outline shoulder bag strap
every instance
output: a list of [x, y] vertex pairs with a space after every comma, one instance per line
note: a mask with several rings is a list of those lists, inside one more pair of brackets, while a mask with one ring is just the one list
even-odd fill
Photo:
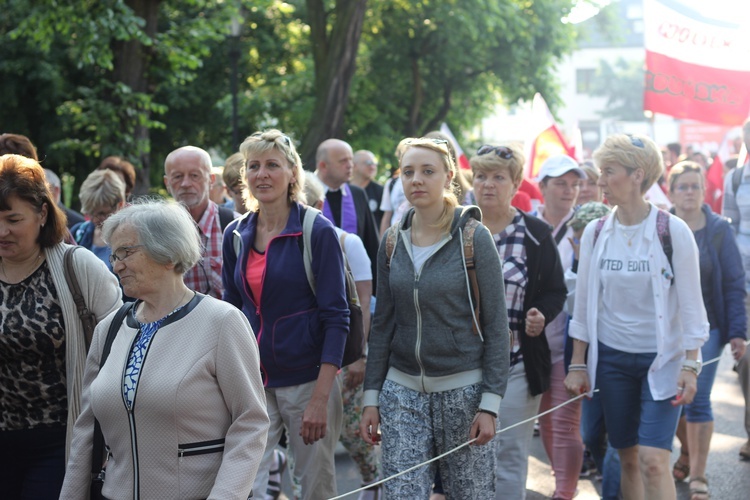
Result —
[[305, 211], [303, 221], [302, 233], [303, 249], [303, 261], [308, 282], [314, 294], [316, 293], [316, 282], [314, 274], [312, 270], [312, 258], [311, 241], [313, 228], [315, 220], [320, 211], [310, 207], [305, 207]]
[[468, 219], [463, 229], [463, 249], [466, 273], [467, 273], [474, 298], [474, 303], [472, 304], [473, 314], [473, 333], [481, 336], [481, 328], [479, 327], [480, 311], [480, 293], [476, 275], [476, 271], [474, 257], [474, 235], [476, 230], [480, 223], [475, 219]]
[[77, 309], [79, 317], [81, 321], [85, 336], [87, 351], [90, 346], [96, 322], [96, 318], [94, 314], [87, 306], [78, 280], [76, 276], [73, 253], [82, 247], [74, 246], [65, 250], [64, 257], [64, 275]]
[[[121, 306], [115, 315], [110, 325], [105, 341], [102, 352], [99, 366], [100, 370], [105, 364], [111, 350], [112, 345], [123, 321], [133, 306], [133, 302], [127, 302]], [[92, 479], [99, 477], [103, 468], [103, 463], [106, 459], [104, 455], [105, 445], [103, 436], [99, 422], [95, 419], [94, 428], [92, 455], [92, 465], [91, 467]]]

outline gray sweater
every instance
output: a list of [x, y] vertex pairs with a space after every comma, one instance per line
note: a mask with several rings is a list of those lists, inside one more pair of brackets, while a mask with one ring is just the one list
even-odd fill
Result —
[[473, 333], [469, 283], [464, 266], [462, 228], [469, 217], [481, 220], [481, 211], [476, 207], [458, 207], [456, 211], [449, 236], [426, 261], [420, 271], [415, 270], [411, 252], [410, 231], [413, 209], [404, 216], [389, 268], [386, 263], [385, 237], [381, 243], [378, 255], [378, 298], [369, 341], [367, 366], [365, 380], [365, 406], [377, 406], [379, 393], [386, 378], [417, 391], [428, 393], [455, 389], [476, 383], [482, 383], [482, 401], [479, 407], [497, 413], [506, 388], [509, 359], [509, 334], [502, 268], [492, 236], [484, 226], [478, 227], [474, 235], [474, 256], [481, 303], [480, 323], [482, 336]]

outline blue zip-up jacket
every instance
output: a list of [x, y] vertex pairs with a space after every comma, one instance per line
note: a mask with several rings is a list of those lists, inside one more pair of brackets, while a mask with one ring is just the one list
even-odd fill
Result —
[[[730, 223], [725, 219], [715, 214], [707, 204], [703, 204], [702, 209], [706, 217], [706, 242], [713, 270], [712, 274], [713, 286], [712, 300], [721, 340], [722, 344], [726, 343], [732, 338], [746, 338], [746, 324], [747, 320], [744, 302], [746, 294], [745, 283], [745, 273], [741, 257], [734, 233], [731, 229]], [[715, 240], [721, 244], [715, 245]], [[701, 253], [706, 249], [700, 248]]]
[[[316, 381], [322, 362], [340, 366], [348, 333], [349, 311], [345, 289], [343, 256], [334, 227], [324, 216], [316, 217], [311, 238], [312, 268], [316, 281], [317, 297], [310, 287], [306, 277], [301, 249], [302, 229], [301, 217], [303, 206], [293, 202], [286, 227], [268, 245], [266, 251], [266, 267], [262, 278], [261, 298], [254, 297], [245, 278], [249, 250], [253, 245], [258, 217], [257, 212], [249, 213], [227, 225], [223, 242], [223, 263], [222, 276], [224, 288], [223, 299], [241, 309], [247, 317], [255, 333], [259, 346], [262, 375], [265, 387], [286, 387]], [[235, 253], [235, 235], [239, 236], [241, 242], [239, 254]]]

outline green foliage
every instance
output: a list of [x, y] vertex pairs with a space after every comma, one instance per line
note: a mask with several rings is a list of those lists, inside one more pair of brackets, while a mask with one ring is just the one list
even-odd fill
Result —
[[601, 116], [605, 118], [612, 118], [627, 121], [640, 121], [644, 120], [643, 111], [644, 60], [638, 60], [628, 61], [619, 57], [612, 65], [604, 60], [599, 60], [599, 66], [591, 86], [591, 95], [607, 98], [607, 105]]
[[[304, 136], [316, 99], [312, 41], [305, 0], [251, 0], [84, 0], [73, 2], [54, 0], [7, 0], [0, 25], [4, 56], [0, 61], [0, 91], [5, 98], [0, 111], [0, 129], [29, 135], [55, 169], [69, 171], [79, 184], [104, 155], [125, 156], [138, 167], [152, 165], [150, 184], [161, 185], [160, 166], [169, 150], [187, 144], [196, 144], [223, 158], [232, 153], [231, 101], [232, 59], [237, 55], [239, 72], [238, 98], [240, 138], [265, 127], [278, 127], [297, 140]], [[366, 148], [381, 156], [381, 169], [389, 163], [398, 140], [407, 135], [421, 135], [447, 121], [458, 136], [494, 109], [496, 102], [514, 103], [541, 91], [553, 109], [557, 101], [557, 86], [551, 75], [552, 65], [574, 45], [574, 27], [560, 23], [574, 0], [377, 0], [368, 3], [343, 134], [355, 149]], [[159, 5], [155, 25], [135, 13], [131, 5]], [[242, 31], [236, 39], [230, 36], [230, 21], [242, 12]], [[325, 0], [329, 26], [336, 20], [336, 1]], [[142, 72], [132, 64], [133, 59], [143, 66]]]

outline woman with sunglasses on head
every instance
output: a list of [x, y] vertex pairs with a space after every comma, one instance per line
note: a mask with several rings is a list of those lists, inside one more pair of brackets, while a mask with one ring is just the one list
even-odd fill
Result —
[[[695, 162], [683, 161], [673, 166], [668, 176], [669, 194], [673, 205], [673, 213], [685, 221], [693, 232], [700, 254], [701, 289], [710, 327], [709, 339], [701, 348], [702, 358], [707, 361], [719, 357], [725, 345], [730, 342], [734, 360], [741, 359], [746, 349], [745, 274], [734, 234], [728, 221], [713, 213], [709, 205], [703, 202], [705, 195], [705, 184], [702, 167]], [[707, 480], [704, 476], [713, 429], [713, 415], [711, 409], [710, 395], [719, 363], [704, 366], [698, 378], [698, 390], [692, 403], [685, 405], [676, 436], [682, 444], [681, 454], [673, 467], [673, 475], [676, 480], [683, 481], [690, 477], [691, 500], [709, 499]]]
[[565, 385], [571, 396], [588, 393], [595, 387], [599, 389], [610, 442], [621, 457], [621, 487], [624, 498], [675, 499], [676, 493], [669, 466], [670, 452], [682, 405], [691, 403], [695, 395], [700, 367], [700, 348], [708, 337], [708, 324], [701, 291], [698, 248], [689, 227], [680, 219], [651, 205], [643, 196], [663, 172], [663, 161], [659, 149], [649, 138], [640, 135], [614, 134], [594, 154], [594, 160], [601, 172], [599, 183], [607, 200], [614, 208], [610, 215], [591, 223], [586, 227], [581, 244], [573, 319], [570, 326], [570, 336], [574, 339], [572, 359]]
[[[260, 372], [258, 350], [248, 321], [240, 311], [221, 300], [194, 292], [184, 284], [183, 275], [202, 256], [198, 228], [185, 208], [178, 203], [144, 201], [128, 206], [106, 220], [101, 231], [104, 239], [113, 249], [110, 260], [126, 294], [138, 300], [123, 307], [124, 317], [113, 314], [97, 326], [86, 368], [81, 416], [76, 420], [70, 458], [60, 499], [87, 499], [92, 477], [95, 426], [98, 421], [107, 449], [106, 474], [101, 493], [106, 498], [219, 498], [247, 500], [264, 446], [268, 425]], [[110, 328], [117, 332], [104, 365], [99, 368]]]
[[71, 232], [77, 244], [86, 248], [94, 253], [111, 269], [109, 258], [111, 250], [101, 237], [101, 226], [107, 218], [125, 206], [126, 197], [125, 192], [126, 184], [118, 174], [110, 170], [95, 170], [86, 179], [81, 186], [79, 196], [81, 200], [83, 213], [89, 216], [90, 220], [75, 225], [71, 228]]
[[[67, 230], [65, 213], [55, 204], [43, 170], [36, 160], [9, 153], [0, 157], [0, 481], [4, 498], [58, 498], [62, 484], [73, 425], [81, 409], [81, 392], [86, 354], [90, 340], [86, 337], [65, 272], [65, 252], [72, 247], [63, 243]], [[86, 305], [99, 322], [120, 305], [120, 292], [115, 278], [101, 261], [88, 251], [78, 250], [73, 255], [73, 269]]]
[[[538, 413], [542, 393], [549, 389], [551, 370], [550, 350], [544, 327], [562, 311], [566, 295], [562, 267], [550, 226], [539, 219], [513, 207], [511, 202], [522, 181], [525, 158], [520, 148], [514, 145], [493, 147], [482, 146], [470, 161], [472, 167], [474, 195], [483, 215], [483, 222], [492, 235], [502, 265], [505, 288], [505, 302], [512, 339], [508, 388], [500, 407], [501, 430], [533, 417]], [[533, 421], [497, 435], [496, 490], [499, 498], [525, 498], [529, 448], [533, 432]]]
[[[368, 444], [378, 443], [378, 425], [382, 432], [382, 466], [384, 475], [389, 476], [430, 459], [472, 439], [477, 441], [438, 461], [385, 483], [386, 497], [428, 499], [435, 472], [439, 467], [445, 491], [450, 498], [494, 498], [494, 447], [486, 445], [493, 439], [501, 399], [505, 392], [508, 361], [508, 323], [502, 295], [502, 270], [489, 232], [478, 221], [482, 213], [475, 207], [459, 207], [452, 188], [455, 166], [445, 141], [437, 139], [404, 139], [400, 164], [404, 192], [412, 206], [398, 225], [390, 228], [381, 243], [378, 255], [378, 297], [370, 338], [365, 378], [364, 409], [359, 431]], [[467, 245], [473, 249], [475, 278], [467, 268], [466, 257]]]
[[311, 237], [311, 265], [317, 289], [313, 291], [307, 278], [303, 257], [303, 222], [308, 209], [302, 206], [304, 174], [301, 160], [290, 138], [274, 129], [256, 133], [245, 139], [240, 149], [245, 159], [244, 178], [246, 200], [249, 212], [228, 226], [223, 244], [223, 267], [224, 299], [242, 310], [253, 326], [260, 350], [261, 368], [271, 424], [261, 466], [255, 482], [254, 491], [265, 493], [274, 456], [274, 449], [286, 427], [289, 447], [294, 459], [294, 476], [302, 485], [302, 499], [324, 499], [336, 496], [334, 453], [342, 423], [342, 400], [337, 378], [348, 333], [349, 311], [345, 290], [343, 256], [334, 225], [319, 213], [315, 216]]

